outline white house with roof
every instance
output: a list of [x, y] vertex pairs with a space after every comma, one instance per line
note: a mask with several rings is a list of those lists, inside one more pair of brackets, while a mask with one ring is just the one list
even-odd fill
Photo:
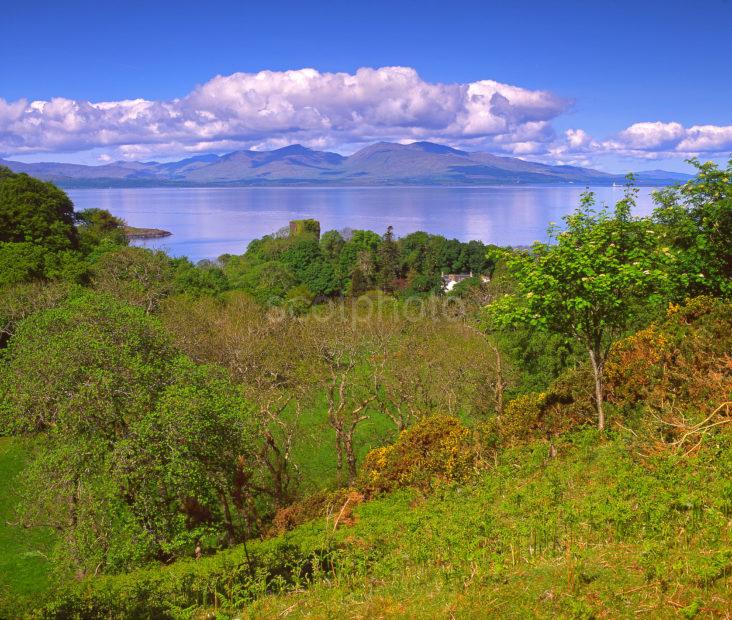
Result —
[[[472, 271], [468, 273], [456, 274], [448, 274], [442, 273], [441, 275], [443, 292], [451, 292], [457, 284], [465, 280], [473, 277], [473, 273]], [[480, 279], [482, 283], [486, 283], [490, 281], [489, 275], [480, 275]]]

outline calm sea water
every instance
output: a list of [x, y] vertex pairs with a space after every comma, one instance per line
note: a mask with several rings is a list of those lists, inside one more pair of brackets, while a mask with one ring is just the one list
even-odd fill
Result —
[[[382, 232], [391, 224], [398, 236], [420, 230], [466, 241], [473, 239], [501, 245], [527, 245], [536, 240], [546, 240], [546, 228], [550, 222], [557, 222], [579, 204], [582, 186], [494, 186], [487, 187], [271, 188], [177, 188], [79, 189], [67, 190], [77, 210], [93, 207], [103, 208], [124, 219], [132, 226], [166, 229], [174, 234], [170, 237], [138, 243], [145, 246], [164, 249], [174, 256], [186, 256], [194, 261], [206, 258], [215, 258], [225, 253], [242, 254], [250, 241], [286, 226], [291, 219], [314, 218], [320, 220], [322, 230], [349, 228]], [[613, 204], [623, 196], [622, 188], [594, 187], [599, 202]], [[636, 214], [645, 215], [652, 211], [651, 188], [641, 188]]]

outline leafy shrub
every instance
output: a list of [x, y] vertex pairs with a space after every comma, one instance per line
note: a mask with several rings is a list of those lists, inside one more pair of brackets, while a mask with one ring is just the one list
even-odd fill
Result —
[[302, 284], [289, 289], [285, 298], [285, 308], [294, 315], [297, 316], [303, 315], [312, 307], [314, 296], [310, 290], [306, 285]]
[[197, 560], [183, 560], [167, 567], [155, 567], [115, 576], [104, 576], [85, 581], [57, 592], [52, 601], [33, 614], [36, 618], [64, 620], [68, 618], [90, 619], [101, 618], [117, 619], [130, 618], [151, 619], [188, 617], [193, 608], [209, 608], [235, 611], [263, 594], [282, 591], [289, 585], [298, 585], [308, 580], [313, 571], [320, 568], [319, 556], [326, 553], [316, 546], [312, 548], [303, 541], [299, 544], [293, 544], [285, 539], [279, 538], [244, 546]]
[[508, 403], [503, 414], [494, 417], [479, 427], [479, 431], [484, 447], [491, 448], [505, 448], [538, 439], [560, 435], [572, 429], [591, 423], [593, 419], [592, 379], [586, 363], [578, 368], [567, 371], [552, 383], [545, 392], [532, 392], [518, 396]]
[[730, 402], [732, 391], [732, 304], [708, 297], [699, 297], [682, 306], [670, 305], [665, 322], [653, 325], [614, 345], [608, 361], [606, 372], [608, 398], [628, 417], [632, 412], [640, 413], [636, 436], [643, 441], [664, 449], [670, 446], [688, 453], [694, 452], [705, 437], [710, 437], [729, 425]]
[[500, 441], [500, 446], [507, 446], [529, 438], [541, 430], [542, 424], [542, 409], [546, 396], [546, 392], [538, 392], [519, 396], [508, 403], [504, 413], [489, 422], [490, 427], [494, 428]]
[[399, 488], [412, 486], [422, 489], [429, 489], [437, 481], [463, 481], [472, 473], [475, 461], [471, 432], [456, 418], [450, 416], [436, 415], [421, 420], [409, 429], [403, 430], [395, 444], [370, 451], [364, 460], [359, 479], [359, 488], [371, 496]]
[[202, 261], [196, 266], [183, 259], [176, 259], [177, 266], [174, 282], [176, 292], [180, 292], [195, 298], [219, 295], [228, 289], [228, 282], [224, 273], [218, 266], [209, 264]]
[[664, 323], [651, 326], [618, 343], [613, 347], [606, 371], [610, 400], [619, 406], [627, 406], [643, 400], [648, 408], [660, 411], [672, 408], [682, 413], [707, 415], [732, 395], [732, 307], [731, 303], [708, 297], [698, 297], [681, 306], [671, 305]]
[[45, 266], [46, 250], [41, 246], [28, 242], [0, 243], [0, 287], [42, 279], [45, 273]]
[[296, 279], [289, 269], [281, 262], [272, 260], [258, 263], [253, 261], [247, 255], [240, 257], [230, 257], [224, 264], [224, 272], [232, 288], [242, 290], [252, 295], [259, 303], [267, 305], [279, 305], [289, 289], [296, 285]]

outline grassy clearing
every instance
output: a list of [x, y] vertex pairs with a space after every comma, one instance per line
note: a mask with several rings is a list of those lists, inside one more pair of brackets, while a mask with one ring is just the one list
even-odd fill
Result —
[[22, 440], [10, 437], [0, 437], [0, 551], [0, 615], [2, 614], [3, 602], [18, 599], [30, 599], [46, 591], [49, 586], [49, 567], [48, 554], [51, 549], [54, 537], [52, 531], [45, 529], [26, 529], [14, 524], [14, 509], [17, 499], [17, 481], [23, 470], [27, 456], [27, 449]]
[[[327, 405], [323, 396], [316, 404], [304, 410], [299, 420], [299, 433], [294, 444], [293, 457], [301, 476], [299, 488], [303, 496], [324, 489], [333, 489], [339, 486], [336, 467], [335, 434], [327, 419]], [[354, 438], [355, 450], [359, 467], [369, 452], [373, 449], [393, 443], [398, 438], [398, 432], [392, 421], [380, 411], [371, 409], [367, 420], [358, 425]], [[470, 426], [471, 418], [463, 412], [457, 412], [455, 416]], [[292, 416], [293, 412], [289, 409], [284, 415]], [[273, 426], [273, 432], [278, 430]]]
[[[326, 488], [334, 488], [338, 487], [335, 450], [335, 433], [327, 420], [327, 407], [324, 396], [317, 405], [304, 410], [299, 421], [300, 431], [293, 450], [293, 458], [298, 467], [301, 477], [300, 491], [305, 495]], [[378, 412], [372, 412], [369, 418], [358, 426], [354, 441], [359, 465], [371, 449], [393, 442], [397, 435], [394, 425], [383, 415]]]

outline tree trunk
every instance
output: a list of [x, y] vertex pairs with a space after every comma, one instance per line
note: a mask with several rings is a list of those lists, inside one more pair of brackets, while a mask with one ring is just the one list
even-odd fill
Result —
[[496, 357], [496, 386], [495, 390], [496, 406], [496, 411], [498, 415], [502, 415], [503, 413], [504, 389], [505, 387], [503, 379], [502, 362], [501, 355], [497, 347], [493, 347]]
[[227, 542], [229, 546], [233, 546], [236, 541], [236, 534], [230, 510], [228, 501], [224, 493], [220, 491], [220, 496], [224, 513], [224, 523], [227, 534]]
[[264, 433], [265, 441], [263, 459], [272, 477], [272, 493], [275, 504], [275, 508], [281, 508], [287, 504], [287, 471], [288, 463], [286, 457], [278, 446], [271, 432], [268, 430]]
[[605, 427], [604, 400], [603, 377], [603, 370], [604, 362], [599, 351], [591, 348], [589, 352], [595, 383], [595, 392], [596, 406], [598, 418], [598, 430], [603, 431]]
[[344, 445], [348, 467], [348, 481], [350, 487], [354, 484], [357, 474], [356, 458], [354, 453], [353, 444], [353, 434], [351, 433], [346, 435]]
[[343, 455], [343, 444], [342, 437], [340, 432], [336, 431], [336, 460], [337, 478], [339, 485], [342, 481]]

